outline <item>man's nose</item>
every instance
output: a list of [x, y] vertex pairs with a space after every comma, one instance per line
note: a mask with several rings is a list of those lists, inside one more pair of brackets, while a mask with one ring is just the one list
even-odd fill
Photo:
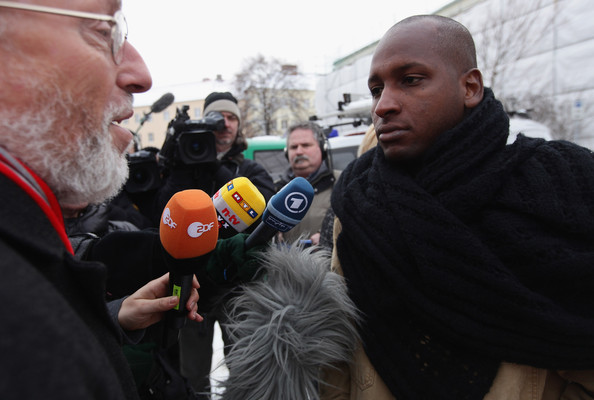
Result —
[[152, 85], [152, 79], [149, 70], [141, 56], [133, 45], [126, 41], [124, 44], [124, 49], [120, 50], [124, 52], [124, 57], [120, 65], [117, 66], [118, 70], [117, 81], [118, 86], [124, 89], [130, 93], [140, 93], [148, 91]]
[[376, 115], [382, 118], [391, 113], [397, 113], [401, 112], [402, 108], [400, 97], [400, 93], [396, 90], [392, 90], [388, 88], [384, 88], [380, 97], [375, 104], [373, 111]]

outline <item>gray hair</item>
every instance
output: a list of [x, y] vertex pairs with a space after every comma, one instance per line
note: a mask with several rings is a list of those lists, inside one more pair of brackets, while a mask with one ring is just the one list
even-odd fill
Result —
[[322, 143], [323, 140], [325, 140], [325, 135], [323, 129], [317, 124], [313, 122], [309, 121], [299, 122], [294, 124], [289, 127], [286, 134], [287, 148], [289, 144], [289, 139], [292, 132], [298, 129], [309, 130], [313, 132], [314, 139], [319, 143]]

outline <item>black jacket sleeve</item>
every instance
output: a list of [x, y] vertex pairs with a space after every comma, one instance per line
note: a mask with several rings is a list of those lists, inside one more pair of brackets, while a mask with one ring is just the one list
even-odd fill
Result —
[[267, 203], [269, 201], [273, 194], [275, 194], [275, 186], [272, 178], [264, 168], [263, 166], [252, 160], [245, 159], [239, 168], [239, 176], [245, 176], [255, 185], [264, 197]]

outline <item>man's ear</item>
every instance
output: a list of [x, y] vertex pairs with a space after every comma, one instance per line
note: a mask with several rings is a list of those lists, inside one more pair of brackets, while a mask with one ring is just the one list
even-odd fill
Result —
[[484, 94], [484, 90], [482, 74], [477, 68], [473, 68], [466, 72], [462, 78], [465, 89], [465, 93], [464, 100], [465, 108], [470, 109], [475, 107], [482, 101]]

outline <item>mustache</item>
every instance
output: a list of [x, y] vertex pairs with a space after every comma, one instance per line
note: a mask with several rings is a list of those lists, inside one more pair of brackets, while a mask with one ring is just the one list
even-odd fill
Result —
[[311, 159], [306, 155], [299, 155], [295, 157], [292, 162], [294, 163], [298, 162], [302, 160], [308, 161]]
[[107, 108], [104, 114], [104, 118], [105, 122], [109, 124], [112, 121], [130, 112], [133, 108], [133, 96], [129, 93], [124, 99], [116, 103], [115, 102], [108, 104]]

